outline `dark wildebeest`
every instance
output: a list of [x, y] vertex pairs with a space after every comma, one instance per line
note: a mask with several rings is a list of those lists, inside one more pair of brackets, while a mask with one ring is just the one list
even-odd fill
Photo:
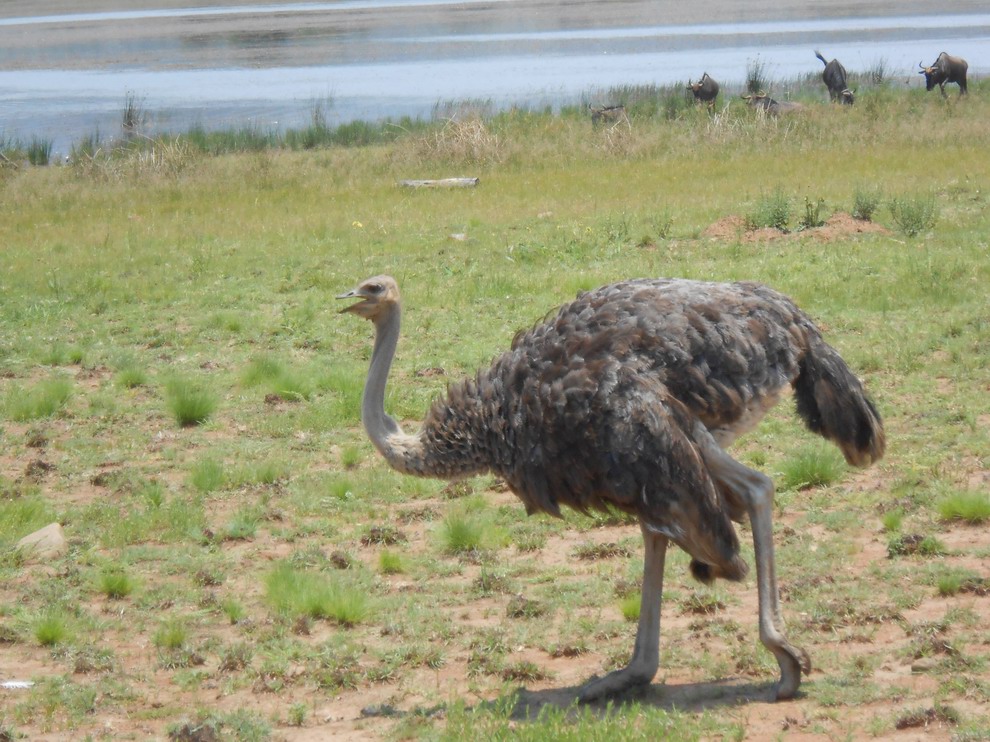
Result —
[[932, 65], [927, 67], [920, 63], [921, 70], [919, 74], [925, 75], [927, 91], [931, 91], [938, 84], [942, 94], [946, 98], [944, 87], [945, 83], [955, 83], [959, 85], [961, 95], [967, 94], [967, 83], [966, 79], [968, 64], [963, 58], [950, 55], [943, 51]]
[[820, 52], [815, 50], [815, 55], [825, 66], [822, 78], [830, 94], [830, 98], [833, 102], [837, 101], [851, 106], [854, 102], [854, 92], [847, 86], [847, 72], [843, 65], [836, 59], [827, 62]]
[[788, 101], [780, 102], [763, 93], [741, 96], [749, 105], [758, 110], [762, 110], [768, 115], [778, 116], [784, 114], [797, 112], [803, 108], [802, 104]]
[[705, 72], [702, 77], [697, 83], [693, 83], [689, 80], [687, 88], [692, 91], [696, 102], [704, 102], [710, 107], [714, 106], [717, 97], [719, 92], [719, 84]]
[[597, 106], [590, 104], [588, 105], [593, 125], [597, 126], [604, 123], [615, 125], [623, 121], [628, 124], [628, 118], [623, 105]]

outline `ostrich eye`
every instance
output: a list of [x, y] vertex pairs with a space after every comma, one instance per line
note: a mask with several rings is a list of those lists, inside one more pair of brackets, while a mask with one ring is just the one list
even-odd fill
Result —
[[373, 294], [378, 294], [382, 293], [384, 289], [384, 285], [378, 283], [368, 285], [368, 291]]

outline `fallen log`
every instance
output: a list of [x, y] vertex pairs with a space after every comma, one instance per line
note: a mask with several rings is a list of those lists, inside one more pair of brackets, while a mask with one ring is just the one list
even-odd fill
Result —
[[404, 187], [421, 188], [425, 187], [429, 188], [446, 187], [444, 188], [459, 187], [474, 187], [478, 185], [479, 181], [479, 177], [457, 177], [453, 178], [433, 179], [408, 179], [399, 181], [399, 185]]

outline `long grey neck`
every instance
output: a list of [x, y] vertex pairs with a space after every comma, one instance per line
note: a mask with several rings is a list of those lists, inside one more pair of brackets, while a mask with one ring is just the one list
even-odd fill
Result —
[[389, 437], [403, 435], [400, 427], [384, 410], [384, 399], [387, 380], [397, 345], [401, 322], [401, 311], [398, 305], [383, 318], [375, 323], [376, 335], [370, 367], [362, 399], [362, 422], [370, 439], [376, 447], [391, 463]]

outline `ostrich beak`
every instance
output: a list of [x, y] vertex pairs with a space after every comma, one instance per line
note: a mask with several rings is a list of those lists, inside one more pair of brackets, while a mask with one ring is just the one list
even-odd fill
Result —
[[359, 302], [340, 309], [338, 313], [342, 313], [359, 312], [358, 308], [368, 303], [366, 298], [361, 295], [357, 289], [353, 289], [342, 294], [337, 295], [335, 298], [339, 300], [342, 299], [363, 299]]

